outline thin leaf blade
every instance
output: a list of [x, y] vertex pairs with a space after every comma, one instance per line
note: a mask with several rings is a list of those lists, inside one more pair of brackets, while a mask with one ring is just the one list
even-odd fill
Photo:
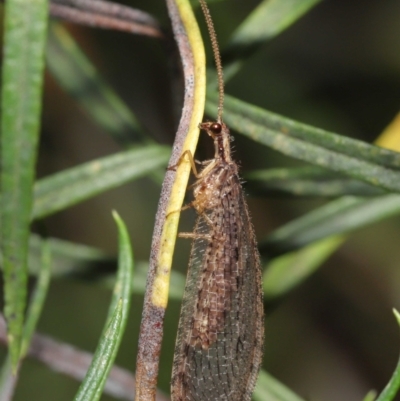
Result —
[[305, 0], [301, 1], [295, 0], [265, 0], [258, 5], [236, 30], [232, 36], [227, 50], [234, 50], [238, 51], [241, 47], [241, 53], [246, 48], [251, 48], [257, 45], [273, 38], [285, 30], [312, 8], [322, 0]]
[[12, 398], [19, 375], [19, 371], [21, 366], [21, 360], [26, 357], [30, 344], [32, 336], [36, 329], [37, 323], [40, 317], [47, 294], [51, 276], [51, 253], [49, 244], [46, 240], [41, 242], [41, 267], [34, 291], [31, 298], [26, 316], [26, 321], [24, 325], [22, 338], [21, 351], [21, 359], [18, 365], [18, 370], [17, 374], [13, 373], [11, 361], [11, 355], [9, 352], [3, 366], [0, 375], [0, 400], [11, 400]]
[[35, 219], [44, 217], [78, 203], [102, 192], [123, 184], [129, 181], [143, 176], [166, 164], [170, 153], [167, 147], [152, 145], [136, 148], [116, 154], [98, 159], [61, 172], [44, 179], [39, 180], [35, 186], [35, 201], [32, 216]]
[[27, 259], [30, 217], [32, 206], [32, 190], [35, 173], [40, 118], [44, 63], [44, 54], [48, 15], [47, 0], [10, 0], [5, 3], [5, 22], [4, 55], [2, 81], [1, 152], [1, 184], [2, 188], [1, 209], [1, 223], [3, 260], [5, 280], [5, 314], [8, 324], [8, 339], [11, 352], [13, 368], [16, 369], [19, 357], [24, 313], [26, 301]]
[[264, 298], [267, 300], [276, 298], [283, 295], [304, 280], [316, 270], [317, 270], [330, 254], [334, 252], [343, 243], [344, 238], [340, 236], [332, 236], [322, 240], [313, 242], [309, 245], [295, 251], [286, 253], [269, 261], [268, 267], [263, 275], [263, 280]]
[[[339, 135], [325, 132], [279, 116], [280, 120], [286, 121], [285, 125], [278, 129], [273, 120], [268, 122], [260, 120], [268, 118], [272, 115], [273, 119], [278, 116], [245, 102], [226, 96], [224, 119], [228, 126], [258, 142], [266, 145], [283, 154], [345, 175], [365, 182], [375, 187], [394, 192], [400, 192], [400, 154]], [[216, 106], [214, 95], [209, 98], [206, 109], [211, 115], [215, 114]], [[301, 129], [295, 130], [300, 125]], [[294, 126], [293, 131], [290, 126]]]
[[29, 305], [26, 321], [24, 327], [21, 348], [21, 357], [24, 358], [28, 351], [31, 340], [42, 312], [51, 278], [51, 273], [52, 261], [50, 245], [47, 240], [43, 240], [42, 243], [41, 268], [37, 280]]
[[256, 7], [237, 29], [233, 34], [227, 47], [223, 52], [225, 83], [239, 70], [243, 59], [250, 56], [264, 43], [278, 35], [298, 20], [313, 7], [318, 4], [321, 0], [264, 0]]
[[101, 338], [88, 371], [83, 382], [78, 391], [74, 399], [76, 401], [94, 401], [99, 400], [102, 389], [102, 384], [106, 379], [108, 372], [111, 368], [114, 355], [118, 343], [117, 338], [121, 329], [122, 319], [122, 301], [121, 299], [114, 312], [111, 319], [106, 327], [105, 331]]
[[284, 196], [290, 196], [335, 197], [343, 195], [370, 196], [383, 194], [385, 191], [362, 182], [344, 177], [321, 168], [312, 166], [313, 167], [281, 168], [272, 168], [264, 170], [253, 171], [243, 176], [249, 183], [249, 190], [258, 194], [276, 194]]
[[75, 398], [75, 401], [92, 401], [99, 400], [105, 384], [109, 372], [115, 359], [116, 354], [124, 332], [128, 316], [132, 288], [133, 258], [129, 235], [125, 225], [117, 213], [113, 211], [113, 216], [116, 222], [119, 234], [119, 264], [116, 281], [110, 305], [105, 327], [98, 346], [94, 355], [93, 360]]
[[300, 248], [314, 242], [332, 235], [344, 234], [354, 230], [382, 220], [400, 213], [400, 196], [396, 194], [388, 194], [371, 199], [367, 199], [352, 197], [343, 197], [308, 213], [294, 220], [274, 231], [268, 239], [262, 244], [262, 248], [274, 254], [279, 254]]
[[125, 143], [149, 141], [144, 136], [143, 131], [135, 116], [114, 90], [103, 80], [96, 69], [65, 28], [56, 23], [51, 23], [49, 31], [49, 37], [47, 45], [47, 61], [49, 69], [65, 91], [75, 98], [78, 102], [89, 114], [94, 121], [113, 136], [116, 140]]
[[288, 388], [273, 377], [265, 371], [261, 369], [255, 390], [252, 398], [256, 401], [268, 401], [272, 400], [277, 401], [305, 401], [298, 396]]
[[[400, 358], [395, 369], [388, 383], [376, 400], [377, 401], [391, 401], [394, 399], [398, 392], [400, 387]], [[395, 309], [393, 309], [393, 313], [394, 313], [398, 324], [399, 324], [400, 327], [400, 316], [399, 312]]]

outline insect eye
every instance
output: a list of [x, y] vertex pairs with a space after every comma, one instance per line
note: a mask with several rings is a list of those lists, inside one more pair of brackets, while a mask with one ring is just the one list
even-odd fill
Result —
[[221, 133], [222, 129], [222, 125], [219, 123], [213, 123], [210, 127], [209, 129], [215, 134], [217, 134]]

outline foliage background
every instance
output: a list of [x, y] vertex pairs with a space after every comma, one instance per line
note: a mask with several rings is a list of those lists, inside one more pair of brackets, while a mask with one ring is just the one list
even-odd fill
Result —
[[[343, 247], [315, 274], [304, 283], [268, 308], [264, 368], [305, 399], [334, 401], [361, 399], [371, 387], [380, 391], [388, 380], [396, 363], [399, 347], [398, 328], [391, 312], [392, 307], [399, 307], [400, 219], [392, 218], [354, 232]], [[398, 1], [323, 1], [292, 26], [261, 48], [226, 86], [227, 93], [272, 111], [309, 124], [369, 142], [374, 140], [399, 111], [400, 71], [400, 27], [398, 20], [400, 5]], [[68, 25], [68, 28], [104, 77], [132, 109], [151, 137], [158, 142], [171, 145], [177, 119], [170, 84], [168, 53], [156, 40], [125, 34]], [[45, 219], [42, 227], [52, 236], [97, 247], [113, 254], [117, 251], [116, 230], [109, 211], [116, 208], [129, 227], [136, 261], [147, 261], [160, 186], [148, 178], [143, 178], [98, 196]], [[40, 177], [123, 149], [102, 129], [96, 125], [72, 98], [63, 91], [48, 72], [46, 78], [38, 173]], [[104, 323], [110, 295], [109, 291], [86, 280], [54, 280], [38, 327], [40, 331], [93, 352]], [[321, 199], [253, 196], [249, 202], [258, 238], [263, 238], [284, 223], [323, 203]], [[28, 360], [24, 365], [15, 400], [44, 399], [71, 400], [79, 384], [52, 372], [37, 362]], [[301, 164], [235, 134], [235, 157], [241, 161], [243, 175], [254, 169]], [[222, 48], [232, 32], [259, 2], [249, 0], [215, 2], [210, 6]], [[180, 306], [178, 301], [171, 300], [167, 312], [159, 386], [168, 392], [172, 355]], [[127, 329], [116, 363], [133, 370], [143, 297], [134, 295]], [[146, 10], [156, 16], [165, 27], [169, 25], [164, 2], [130, 1], [129, 5]], [[178, 271], [185, 272], [189, 246], [185, 240], [179, 240], [174, 266]], [[206, 137], [201, 139], [197, 158], [211, 157], [212, 150]], [[181, 231], [189, 231], [195, 215], [189, 211], [182, 214]], [[97, 267], [105, 270], [116, 268], [111, 264]]]

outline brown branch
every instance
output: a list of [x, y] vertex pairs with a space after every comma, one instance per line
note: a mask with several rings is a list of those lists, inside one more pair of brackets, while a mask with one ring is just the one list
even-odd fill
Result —
[[[85, 376], [93, 357], [91, 353], [78, 349], [68, 344], [62, 343], [42, 334], [33, 334], [28, 356], [36, 359], [48, 366], [52, 369], [65, 375], [73, 378], [80, 382]], [[111, 370], [104, 388], [104, 392], [116, 398], [129, 401], [133, 401], [135, 397], [135, 376], [127, 370], [114, 365]], [[0, 314], [0, 343], [7, 345], [6, 325], [3, 316]], [[168, 401], [169, 398], [157, 390], [156, 397], [156, 401]], [[11, 376], [7, 383], [9, 387], [15, 386], [15, 376]], [[2, 397], [4, 401], [9, 398]]]
[[104, 1], [82, 0], [53, 0], [50, 4], [49, 8], [51, 16], [82, 25], [99, 28], [116, 30], [158, 38], [163, 38], [164, 35], [156, 20], [148, 14], [142, 11], [114, 3]]
[[148, 25], [158, 28], [159, 25], [156, 19], [149, 14], [141, 10], [136, 9], [117, 3], [101, 0], [51, 0], [52, 2], [71, 6], [80, 9], [107, 16]]
[[[171, 192], [175, 177], [175, 171], [167, 170], [163, 184], [158, 207], [152, 241], [150, 260], [139, 339], [136, 374], [137, 401], [153, 401], [156, 387], [159, 368], [159, 360], [163, 331], [163, 322], [165, 314], [165, 307], [155, 305], [152, 301], [156, 272], [160, 270], [159, 261], [159, 253], [161, 245], [161, 237], [166, 219], [166, 210], [170, 200]], [[181, 56], [184, 79], [184, 102], [179, 126], [175, 138], [172, 155], [168, 165], [176, 165], [183, 152], [183, 145], [190, 125], [194, 102], [194, 78], [195, 74], [193, 53], [176, 4], [174, 0], [166, 0], [175, 38]]]

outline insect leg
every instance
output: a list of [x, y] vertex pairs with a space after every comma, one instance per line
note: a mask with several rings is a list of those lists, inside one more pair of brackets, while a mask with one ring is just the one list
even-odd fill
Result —
[[183, 162], [185, 156], [187, 155], [190, 163], [191, 164], [191, 168], [193, 173], [196, 178], [199, 178], [199, 176], [195, 163], [196, 162], [200, 164], [203, 164], [194, 160], [193, 156], [190, 150], [187, 150], [183, 152], [178, 161], [175, 165], [169, 166], [168, 165], [167, 170], [171, 171], [175, 171], [178, 166]]
[[192, 233], [183, 232], [178, 234], [178, 237], [182, 238], [195, 239], [205, 239], [209, 241], [211, 241], [212, 237], [208, 234], [204, 234]]

